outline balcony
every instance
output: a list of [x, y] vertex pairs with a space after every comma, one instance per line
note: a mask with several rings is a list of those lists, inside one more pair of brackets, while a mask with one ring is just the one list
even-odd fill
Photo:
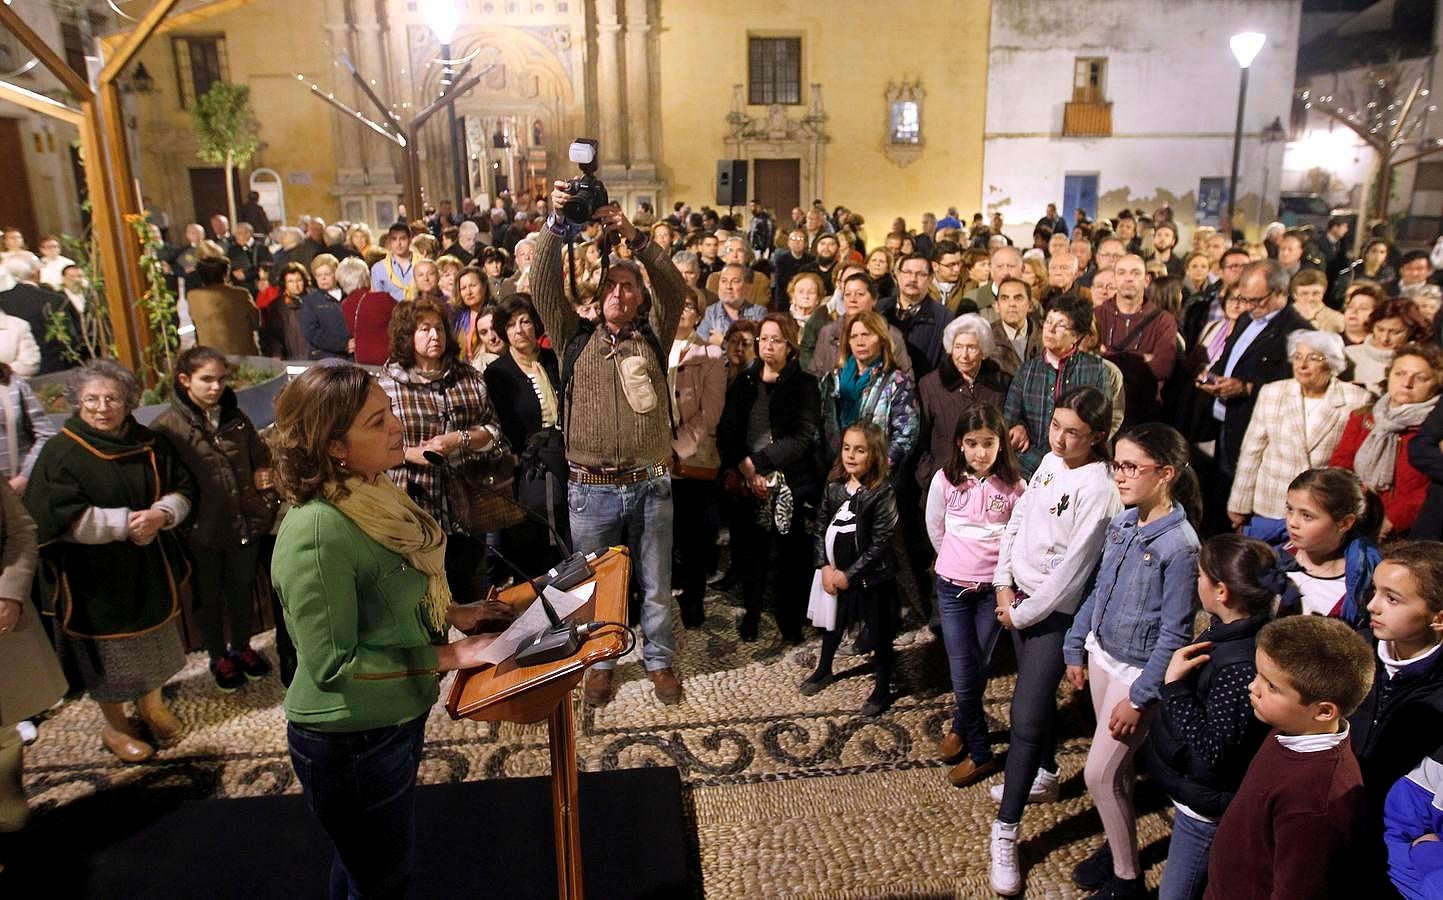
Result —
[[1065, 104], [1063, 128], [1062, 132], [1064, 137], [1107, 137], [1112, 135], [1112, 102], [1090, 101], [1072, 101]]

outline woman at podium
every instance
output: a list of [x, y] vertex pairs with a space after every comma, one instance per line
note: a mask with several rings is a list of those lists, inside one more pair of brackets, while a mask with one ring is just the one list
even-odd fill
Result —
[[312, 367], [287, 386], [278, 398], [273, 446], [277, 487], [294, 506], [280, 527], [272, 567], [273, 580], [297, 651], [298, 669], [285, 698], [290, 753], [307, 805], [336, 845], [330, 871], [330, 897], [403, 895], [414, 856], [414, 793], [427, 713], [438, 696], [437, 673], [476, 664], [493, 635], [470, 637], [447, 645], [445, 616], [451, 601], [445, 573], [445, 537], [438, 523], [384, 475], [404, 460], [402, 428], [384, 391], [368, 373], [352, 364], [336, 362]]

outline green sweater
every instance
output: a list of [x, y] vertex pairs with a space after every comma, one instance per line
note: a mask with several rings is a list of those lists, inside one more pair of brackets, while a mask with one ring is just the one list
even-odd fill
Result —
[[298, 668], [283, 704], [289, 721], [319, 731], [352, 732], [400, 724], [425, 714], [438, 698], [436, 645], [445, 639], [429, 627], [422, 605], [427, 578], [398, 555], [370, 538], [335, 506], [317, 498], [289, 511], [279, 529], [271, 572], [298, 655]]

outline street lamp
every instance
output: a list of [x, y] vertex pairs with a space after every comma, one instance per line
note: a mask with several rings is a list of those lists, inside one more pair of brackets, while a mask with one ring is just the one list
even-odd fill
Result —
[[[422, 0], [422, 15], [441, 46], [441, 61], [443, 66], [441, 80], [443, 94], [449, 94], [455, 87], [455, 72], [452, 65], [451, 42], [460, 24], [460, 10], [456, 0]], [[465, 189], [465, 164], [458, 140], [458, 125], [454, 101], [447, 104], [449, 138], [455, 194], [453, 199], [454, 209], [460, 210]]]
[[1230, 48], [1241, 70], [1240, 87], [1234, 138], [1231, 170], [1229, 182], [1228, 201], [1228, 230], [1236, 230], [1235, 216], [1238, 174], [1249, 69], [1251, 64], [1264, 45], [1266, 38], [1264, 34], [1256, 32], [1246, 32], [1233, 35], [1230, 39]]

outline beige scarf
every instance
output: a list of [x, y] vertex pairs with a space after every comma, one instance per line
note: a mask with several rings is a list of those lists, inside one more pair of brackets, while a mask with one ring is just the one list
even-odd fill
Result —
[[427, 590], [422, 602], [428, 620], [433, 629], [443, 633], [446, 628], [445, 614], [452, 601], [445, 571], [445, 535], [435, 519], [417, 505], [382, 472], [372, 483], [353, 476], [344, 483], [349, 492], [345, 497], [338, 497], [335, 487], [327, 488], [327, 499], [356, 524], [363, 532], [386, 548], [403, 556], [410, 565], [427, 576]]

